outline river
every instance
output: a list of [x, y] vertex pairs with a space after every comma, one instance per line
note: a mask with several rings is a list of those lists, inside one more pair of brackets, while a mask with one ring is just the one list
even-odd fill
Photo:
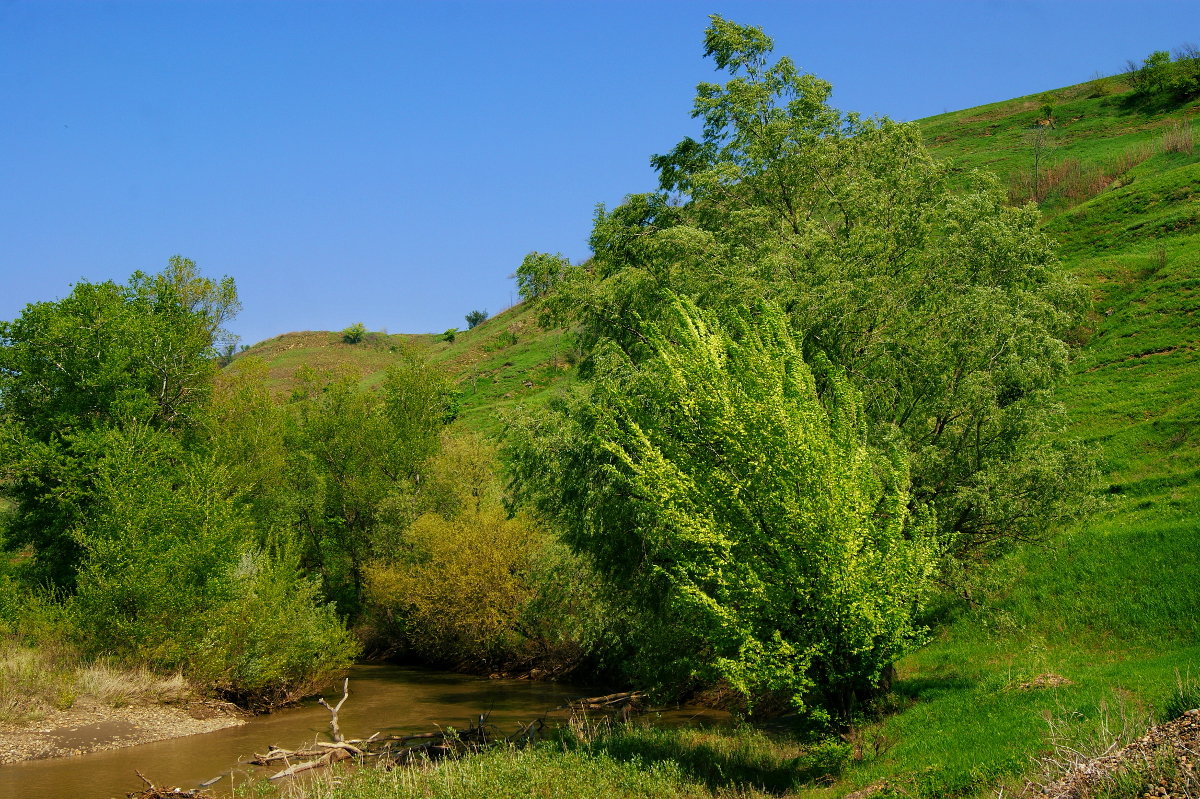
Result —
[[[144, 787], [134, 770], [139, 770], [158, 786], [193, 788], [219, 775], [223, 777], [208, 790], [226, 796], [236, 784], [263, 777], [272, 771], [238, 763], [271, 745], [300, 749], [328, 731], [329, 711], [313, 702], [253, 719], [248, 724], [208, 733], [73, 757], [32, 761], [0, 766], [0, 799], [113, 799]], [[427, 732], [437, 725], [467, 727], [479, 713], [490, 713], [489, 722], [505, 735], [515, 730], [518, 723], [530, 721], [574, 698], [606, 692], [602, 689], [532, 681], [498, 680], [442, 672], [380, 665], [359, 665], [350, 670], [350, 695], [339, 715], [340, 728], [347, 738], [365, 737], [375, 732]], [[721, 714], [700, 710], [680, 710], [665, 715], [666, 723], [682, 723], [694, 718], [719, 722]], [[341, 695], [331, 689], [330, 699]]]

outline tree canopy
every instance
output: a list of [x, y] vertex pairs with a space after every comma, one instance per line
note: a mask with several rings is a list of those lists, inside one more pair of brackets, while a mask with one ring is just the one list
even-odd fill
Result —
[[587, 265], [568, 269], [547, 301], [561, 323], [571, 318], [580, 324], [584, 346], [613, 341], [636, 358], [638, 319], [655, 319], [677, 294], [718, 312], [766, 300], [783, 309], [807, 359], [820, 355], [841, 368], [862, 396], [870, 435], [886, 435], [896, 425], [912, 459], [913, 501], [929, 505], [961, 554], [981, 552], [1006, 541], [1034, 537], [1078, 512], [1091, 470], [1086, 453], [1057, 436], [1062, 421], [1050, 395], [1068, 372], [1067, 334], [1080, 318], [1084, 295], [1061, 269], [1035, 208], [1011, 208], [991, 176], [957, 173], [930, 157], [915, 126], [841, 113], [828, 105], [830, 84], [798, 71], [788, 58], [770, 62], [771, 42], [762, 31], [714, 17], [705, 39], [707, 54], [731, 76], [728, 82], [699, 84], [692, 115], [704, 121], [702, 140], [685, 139], [667, 154], [652, 157], [662, 185], [658, 192], [629, 196], [619, 208], [598, 210], [591, 241], [595, 255]]
[[68, 532], [87, 512], [92, 463], [98, 455], [107, 428], [137, 423], [185, 434], [194, 428], [211, 394], [218, 344], [229, 337], [222, 327], [240, 308], [232, 278], [216, 281], [200, 276], [193, 262], [175, 255], [161, 274], [135, 273], [126, 284], [81, 282], [62, 300], [29, 304], [17, 320], [0, 323], [0, 464], [5, 471], [4, 490], [17, 505], [9, 534], [15, 543], [32, 543], [45, 576], [58, 584], [70, 584], [79, 553]]

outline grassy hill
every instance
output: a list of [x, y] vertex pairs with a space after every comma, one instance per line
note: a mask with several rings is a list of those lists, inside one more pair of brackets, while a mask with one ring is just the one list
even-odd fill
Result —
[[[1200, 155], [1191, 143], [1198, 105], [1140, 101], [1115, 77], [919, 121], [935, 154], [961, 172], [979, 168], [995, 172], [1015, 202], [1036, 201], [1045, 211], [1047, 229], [1060, 241], [1063, 264], [1090, 289], [1093, 309], [1075, 336], [1079, 349], [1072, 379], [1059, 396], [1073, 434], [1099, 446], [1109, 484], [1107, 509], [1084, 526], [1063, 531], [1053, 542], [1027, 547], [979, 572], [970, 596], [941, 607], [934, 641], [899, 664], [891, 716], [857, 730], [851, 764], [842, 781], [810, 791], [812, 795], [840, 795], [863, 785], [888, 785], [902, 796], [966, 796], [1006, 783], [1017, 786], [1043, 762], [1062, 762], [1070, 750], [1101, 750], [1122, 733], [1129, 735], [1167, 705], [1180, 684], [1200, 703], [1200, 377]], [[571, 369], [575, 356], [569, 332], [538, 330], [531, 307], [519, 305], [448, 342], [429, 336], [374, 336], [359, 345], [345, 345], [332, 333], [291, 333], [249, 349], [269, 362], [272, 378], [283, 392], [300, 363], [355, 369], [369, 385], [404, 348], [416, 348], [452, 371], [462, 391], [462, 423], [486, 431], [498, 430], [505, 408], [542, 401]]]
[[537, 324], [535, 309], [526, 304], [519, 304], [469, 330], [458, 332], [452, 341], [430, 334], [396, 334], [370, 333], [358, 344], [347, 344], [338, 332], [290, 332], [255, 345], [236, 357], [259, 357], [267, 363], [269, 385], [282, 396], [293, 389], [297, 371], [304, 365], [321, 370], [341, 370], [357, 375], [364, 387], [379, 383], [386, 368], [409, 353], [418, 354], [444, 367], [456, 380], [460, 394], [460, 423], [479, 431], [498, 433], [504, 412], [517, 404], [543, 402], [559, 378], [570, 373], [577, 354], [570, 333], [563, 330], [542, 331]]
[[[1074, 435], [1099, 445], [1109, 486], [1108, 508], [1094, 519], [1047, 544], [1028, 547], [983, 571], [972, 599], [947, 610], [937, 640], [900, 664], [897, 694], [911, 706], [867, 731], [887, 749], [851, 769], [853, 785], [887, 780], [918, 796], [963, 795], [1040, 770], [1036, 758], [1066, 762], [1068, 749], [1099, 753], [1124, 731], [1127, 736], [1168, 705], [1181, 678], [1194, 703], [1200, 698], [1200, 505], [1200, 374], [1195, 354], [1200, 343], [1200, 197], [1200, 156], [1190, 143], [1197, 106], [1141, 103], [1111, 78], [920, 121], [934, 154], [961, 170], [984, 168], [997, 173], [1015, 201], [1038, 200], [1067, 268], [1091, 290], [1092, 307], [1087, 324], [1077, 332], [1078, 353], [1071, 380], [1059, 395]], [[1054, 107], [1050, 125], [1044, 106]]]

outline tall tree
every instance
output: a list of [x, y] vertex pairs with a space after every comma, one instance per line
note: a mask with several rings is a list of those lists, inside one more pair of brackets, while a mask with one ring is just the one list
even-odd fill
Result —
[[16, 505], [10, 536], [13, 543], [33, 545], [40, 574], [58, 585], [70, 586], [80, 552], [68, 532], [86, 515], [91, 487], [90, 464], [101, 454], [106, 429], [135, 423], [185, 436], [196, 426], [197, 415], [210, 397], [218, 342], [229, 338], [222, 327], [240, 308], [232, 278], [215, 281], [199, 275], [193, 262], [176, 255], [163, 272], [152, 276], [137, 271], [124, 286], [113, 282], [77, 284], [64, 300], [29, 304], [17, 320], [0, 323], [0, 416], [3, 420], [0, 454], [1, 489]]
[[[571, 545], [588, 554], [639, 617], [637, 677], [670, 691], [722, 679], [753, 701], [773, 692], [810, 711], [845, 710], [854, 697], [872, 689], [886, 667], [920, 637], [912, 618], [927, 592], [937, 550], [929, 528], [909, 512], [906, 458], [897, 448], [879, 449], [868, 444], [858, 395], [838, 369], [820, 357], [815, 372], [807, 365], [782, 313], [771, 305], [728, 312], [721, 321], [684, 300], [671, 299], [659, 324], [638, 324], [639, 352], [636, 359], [613, 345], [598, 351], [593, 378], [584, 395], [529, 423], [510, 451], [520, 494], [560, 527]], [[818, 396], [818, 375], [826, 390]]]
[[397, 542], [395, 534], [417, 518], [423, 463], [438, 450], [441, 429], [452, 417], [452, 390], [443, 373], [415, 356], [389, 368], [378, 391], [362, 389], [351, 376], [322, 375], [310, 370], [293, 398], [294, 422], [285, 440], [290, 460], [288, 475], [292, 491], [303, 499], [297, 509], [306, 566], [322, 575], [328, 594], [337, 601], [342, 613], [357, 613], [362, 599], [365, 562]]
[[686, 139], [668, 153], [651, 159], [662, 180], [660, 192], [630, 196], [620, 208], [598, 211], [592, 239], [595, 256], [587, 266], [569, 270], [547, 303], [582, 323], [584, 345], [612, 340], [636, 358], [638, 319], [655, 319], [678, 293], [709, 309], [732, 308], [756, 299], [773, 302], [785, 311], [809, 361], [820, 355], [843, 369], [862, 397], [873, 432], [898, 427], [912, 458], [913, 503], [930, 505], [962, 555], [1005, 541], [1033, 537], [1081, 510], [1091, 468], [1086, 453], [1058, 438], [1060, 417], [1049, 398], [1068, 371], [1066, 332], [1077, 320], [1084, 296], [1062, 270], [1034, 208], [1009, 208], [993, 178], [982, 174], [953, 175], [927, 153], [917, 127], [841, 113], [828, 106], [829, 83], [799, 72], [787, 58], [770, 62], [771, 42], [761, 30], [714, 17], [705, 39], [708, 55], [731, 76], [724, 84], [700, 83], [692, 113], [704, 123], [701, 140]]

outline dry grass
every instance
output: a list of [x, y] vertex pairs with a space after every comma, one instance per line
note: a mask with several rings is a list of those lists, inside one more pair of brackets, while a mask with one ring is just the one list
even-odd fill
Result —
[[1163, 152], [1192, 154], [1194, 149], [1192, 127], [1190, 123], [1179, 119], [1169, 126], [1164, 132], [1162, 142]]
[[1067, 207], [1073, 207], [1099, 194], [1120, 181], [1121, 177], [1156, 154], [1159, 150], [1152, 145], [1142, 145], [1127, 149], [1109, 163], [1086, 165], [1073, 158], [1063, 159], [1044, 168], [1036, 177], [1036, 186], [1033, 173], [1024, 170], [1012, 173], [1009, 180], [1009, 198], [1015, 204], [1022, 204], [1031, 200], [1042, 201], [1053, 196], [1062, 197], [1066, 202]]
[[141, 669], [119, 670], [102, 663], [82, 664], [68, 653], [34, 648], [12, 643], [0, 643], [0, 723], [21, 724], [35, 721], [54, 711], [68, 709], [81, 701], [113, 707], [141, 704], [176, 703], [190, 698], [194, 693], [182, 676], [161, 677]]
[[186, 680], [178, 673], [169, 677], [161, 677], [143, 669], [119, 670], [104, 664], [95, 664], [76, 669], [76, 686], [80, 697], [87, 697], [99, 703], [115, 707], [145, 703], [176, 703], [191, 698], [192, 691]]

